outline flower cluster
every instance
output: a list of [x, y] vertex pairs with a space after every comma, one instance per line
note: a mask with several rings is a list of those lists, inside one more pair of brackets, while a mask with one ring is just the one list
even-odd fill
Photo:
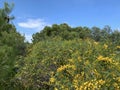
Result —
[[78, 90], [94, 90], [102, 88], [101, 87], [105, 82], [105, 81], [101, 79], [99, 80], [93, 79], [95, 80], [88, 81], [83, 83], [79, 88], [80, 89], [75, 89]]
[[57, 70], [57, 72], [61, 72], [66, 69], [70, 68], [71, 69], [76, 70], [76, 69], [75, 65], [73, 65], [67, 64], [69, 65], [64, 65], [59, 67]]
[[55, 82], [55, 78], [51, 77], [50, 80], [51, 83]]
[[106, 57], [104, 57], [101, 55], [97, 57], [97, 60], [102, 61], [110, 62], [111, 63], [112, 62], [112, 58]]
[[117, 49], [120, 49], [120, 46], [116, 46]]
[[108, 45], [104, 44], [104, 49], [107, 49], [108, 47]]

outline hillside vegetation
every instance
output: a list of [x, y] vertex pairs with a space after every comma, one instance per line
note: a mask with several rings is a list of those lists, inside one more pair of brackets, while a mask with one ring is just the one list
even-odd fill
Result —
[[67, 23], [59, 24], [53, 24], [51, 27], [47, 26], [41, 31], [34, 34], [33, 35], [32, 43], [25, 42], [24, 37], [18, 32], [16, 30], [15, 26], [9, 22], [6, 21], [5, 17], [9, 16], [9, 14], [12, 10], [12, 5], [5, 3], [4, 7], [0, 9], [0, 66], [0, 90], [119, 90], [120, 88], [120, 32], [117, 30], [111, 30], [110, 26], [106, 26], [102, 29], [95, 26], [91, 28], [79, 26], [80, 27], [70, 27]]

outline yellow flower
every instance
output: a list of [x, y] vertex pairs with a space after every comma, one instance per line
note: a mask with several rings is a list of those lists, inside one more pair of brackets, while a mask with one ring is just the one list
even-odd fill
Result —
[[120, 82], [120, 77], [115, 78], [119, 81], [117, 82]]
[[50, 80], [51, 83], [55, 82], [55, 78], [51, 77]]
[[54, 90], [58, 90], [55, 86]]
[[96, 45], [100, 44], [98, 42], [94, 42], [95, 46]]
[[81, 61], [81, 57], [79, 55], [78, 60], [80, 63]]
[[90, 64], [89, 60], [86, 60], [85, 65], [89, 65]]
[[112, 61], [112, 59], [108, 57], [104, 57], [100, 55], [101, 56], [98, 56], [97, 60], [102, 61], [106, 61], [111, 63]]
[[100, 57], [99, 55], [97, 59], [99, 60], [103, 60], [103, 56], [100, 55]]
[[55, 60], [53, 63], [56, 64]]
[[86, 89], [90, 90], [94, 90], [99, 89], [101, 88], [101, 84], [102, 86], [105, 82], [105, 81], [101, 79], [99, 80], [93, 79], [95, 80], [88, 81], [83, 83], [79, 88], [79, 90], [88, 90]]
[[58, 68], [57, 71], [58, 72], [64, 71], [63, 70], [67, 67], [64, 66], [62, 66]]
[[53, 77], [54, 72], [53, 71], [49, 73], [52, 75]]
[[74, 63], [74, 60], [73, 59], [69, 59], [67, 60], [71, 63]]
[[64, 65], [58, 68], [57, 71], [58, 72], [60, 72], [66, 69], [70, 68], [74, 70], [76, 70], [76, 69], [75, 65], [71, 65], [67, 64], [69, 65]]
[[108, 47], [108, 45], [104, 44], [104, 49], [107, 49]]
[[115, 47], [118, 49], [120, 49], [120, 46]]

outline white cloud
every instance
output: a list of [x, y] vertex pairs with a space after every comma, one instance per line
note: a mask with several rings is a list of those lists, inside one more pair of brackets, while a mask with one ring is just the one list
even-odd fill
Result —
[[[32, 40], [32, 34], [38, 32], [44, 28], [45, 26], [49, 26], [51, 25], [47, 23], [43, 20], [38, 18], [39, 19], [28, 19], [25, 21], [20, 22], [19, 21], [18, 26], [24, 29], [21, 31], [20, 32], [25, 35], [26, 40], [25, 38], [25, 40], [31, 43], [32, 42], [31, 38]], [[29, 31], [29, 29], [31, 30], [33, 31]]]
[[31, 43], [32, 42], [31, 38], [32, 40], [32, 35], [30, 34], [25, 34], [26, 41], [27, 41]]
[[23, 28], [34, 29], [40, 30], [44, 28], [45, 26], [50, 25], [45, 22], [43, 21], [45, 20], [39, 19], [27, 19], [27, 21], [18, 23], [18, 26]]

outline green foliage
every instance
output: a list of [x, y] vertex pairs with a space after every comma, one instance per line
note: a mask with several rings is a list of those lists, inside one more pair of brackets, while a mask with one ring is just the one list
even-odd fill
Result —
[[14, 76], [16, 72], [15, 68], [15, 64], [18, 60], [18, 57], [21, 55], [25, 55], [25, 49], [26, 47], [24, 41], [24, 36], [23, 38], [20, 34], [13, 30], [12, 29], [9, 33], [5, 31], [1, 33], [0, 42], [0, 73], [1, 71], [0, 78], [0, 87], [2, 86], [6, 87], [9, 86], [9, 85], [11, 81], [10, 81], [13, 76], [14, 78]]
[[68, 25], [65, 23], [58, 25], [57, 24], [53, 24], [51, 27], [47, 26], [40, 32], [38, 32], [35, 34], [33, 34], [33, 40], [32, 40], [34, 44], [40, 41], [50, 40], [54, 38], [61, 38], [63, 40], [67, 40], [80, 39], [84, 39], [89, 38], [94, 40], [98, 42], [103, 42], [110, 41], [118, 44], [119, 42], [120, 44], [119, 37], [120, 32], [117, 30], [113, 30], [110, 28], [111, 27], [107, 25], [102, 29], [99, 28], [94, 26], [94, 27], [91, 28], [91, 29], [87, 27], [75, 27], [73, 28]]
[[120, 45], [120, 31], [116, 30], [111, 34], [110, 40], [111, 38], [111, 41], [118, 45]]
[[[62, 24], [58, 25], [57, 24], [53, 24], [51, 27], [47, 26], [40, 32], [38, 32], [35, 34], [33, 34], [33, 43], [36, 43], [40, 41], [53, 39], [54, 38], [58, 38], [58, 37], [62, 39], [63, 40], [68, 40], [79, 39], [83, 39], [90, 38], [95, 40], [96, 41], [104, 42], [108, 41], [112, 41], [116, 42], [115, 41], [114, 39], [116, 35], [113, 34], [117, 34], [117, 37], [120, 32], [118, 31], [119, 32], [113, 31], [112, 33], [112, 29], [108, 26], [106, 26], [102, 29], [101, 29], [97, 27], [92, 27], [91, 29], [87, 27], [75, 27], [73, 28], [69, 26], [65, 23]], [[118, 37], [117, 38], [118, 40]]]
[[56, 37], [60, 37], [64, 40], [66, 40], [73, 39], [73, 35], [72, 37], [73, 33], [71, 34], [68, 32], [71, 32], [71, 27], [69, 26], [65, 23], [62, 24], [58, 25], [57, 24], [53, 24], [52, 27], [45, 26], [47, 27], [43, 28], [45, 29], [43, 30], [39, 33], [33, 34], [33, 43], [34, 43], [45, 40], [52, 39]]
[[[15, 67], [15, 63], [18, 61], [18, 57], [23, 56], [25, 55], [25, 51], [26, 45], [24, 42], [24, 38], [21, 34], [17, 32], [15, 26], [11, 24], [6, 21], [5, 17], [8, 17], [8, 16], [11, 12], [13, 8], [13, 4], [11, 5], [5, 2], [4, 5], [4, 7], [0, 9], [0, 90], [6, 90], [11, 89], [12, 90], [12, 89], [14, 85], [12, 85], [12, 81], [11, 81], [14, 76], [15, 75], [17, 71]], [[9, 20], [13, 18], [9, 16]]]
[[[5, 31], [5, 30], [8, 31], [12, 28], [14, 28], [14, 26], [8, 23], [15, 18], [13, 17], [15, 16], [9, 16], [13, 9], [14, 5], [13, 3], [11, 4], [10, 4], [6, 2], [5, 1], [4, 6], [3, 8], [0, 8], [0, 34], [1, 32], [1, 31]], [[7, 29], [8, 29], [9, 30], [7, 30]]]

